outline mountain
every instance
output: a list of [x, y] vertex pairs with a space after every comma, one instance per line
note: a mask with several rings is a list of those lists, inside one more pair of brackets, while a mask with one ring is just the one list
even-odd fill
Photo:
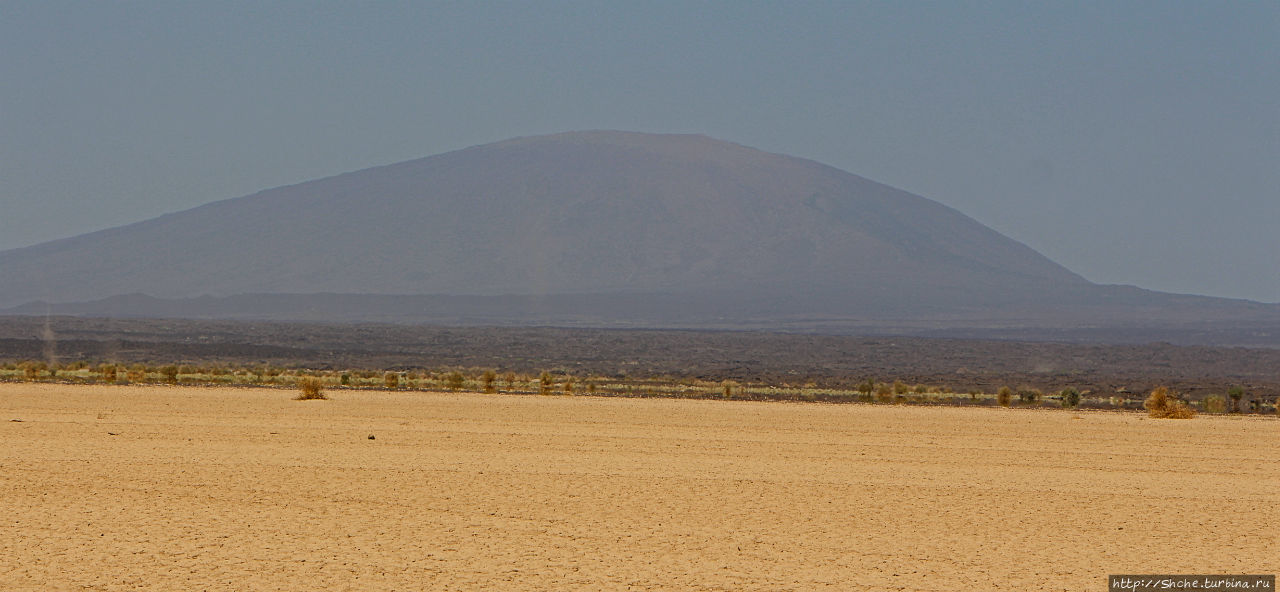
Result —
[[[602, 324], [621, 318], [636, 323], [792, 320], [1037, 318], [1070, 311], [1158, 310], [1173, 296], [1095, 285], [1023, 245], [944, 205], [813, 161], [765, 152], [701, 136], [592, 131], [514, 139], [260, 192], [129, 225], [0, 253], [0, 308], [30, 303], [123, 302], [121, 295], [140, 294], [172, 303], [137, 305], [133, 309], [209, 307], [210, 298], [248, 308], [266, 298], [279, 317], [297, 308], [281, 302], [281, 295], [409, 295], [432, 296], [418, 305], [444, 317], [470, 314], [518, 322], [541, 309], [571, 316], [579, 310]], [[1177, 296], [1238, 317], [1242, 304]], [[384, 318], [374, 298], [355, 317]]]

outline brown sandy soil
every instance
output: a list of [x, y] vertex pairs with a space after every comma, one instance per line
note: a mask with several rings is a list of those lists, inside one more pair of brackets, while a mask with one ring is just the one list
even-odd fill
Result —
[[1201, 417], [1193, 421], [1149, 420], [1137, 414], [1024, 410], [338, 391], [330, 401], [292, 401], [293, 392], [272, 390], [0, 384], [0, 590], [1104, 590], [1107, 573], [1280, 573], [1280, 469], [1276, 461], [1280, 420], [1259, 417]]

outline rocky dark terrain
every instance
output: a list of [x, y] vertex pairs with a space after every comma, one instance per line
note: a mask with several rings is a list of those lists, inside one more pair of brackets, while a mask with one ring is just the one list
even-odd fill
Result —
[[510, 327], [451, 327], [378, 324], [335, 324], [70, 318], [0, 317], [0, 361], [41, 360], [167, 364], [172, 363], [294, 366], [323, 369], [365, 368], [404, 369], [484, 368], [529, 373], [548, 371], [577, 375], [690, 378], [799, 385], [808, 384], [850, 387], [868, 378], [945, 386], [962, 393], [975, 389], [990, 393], [1003, 386], [1054, 391], [1068, 386], [1097, 393], [1144, 393], [1161, 384], [1193, 398], [1222, 393], [1231, 385], [1244, 385], [1250, 394], [1271, 402], [1280, 392], [1280, 349], [1206, 346], [1091, 344], [886, 336], [841, 336], [758, 332]]

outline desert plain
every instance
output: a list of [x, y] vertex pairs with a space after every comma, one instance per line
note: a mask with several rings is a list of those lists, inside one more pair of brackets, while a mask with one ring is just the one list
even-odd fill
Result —
[[1280, 421], [1270, 416], [1202, 416], [1193, 420], [1156, 420], [1125, 412], [362, 391], [333, 391], [328, 401], [296, 401], [288, 390], [145, 386], [86, 386], [0, 383], [0, 590], [1105, 590], [1108, 573], [1280, 573]]

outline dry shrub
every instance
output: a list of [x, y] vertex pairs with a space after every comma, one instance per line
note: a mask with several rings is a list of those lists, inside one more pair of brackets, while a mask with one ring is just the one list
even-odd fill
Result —
[[[465, 377], [460, 371], [453, 371], [446, 375], [445, 380], [446, 384], [451, 391], [459, 391], [465, 386]], [[486, 387], [486, 392], [490, 392], [487, 389]]]
[[1210, 395], [1204, 399], [1204, 407], [1206, 412], [1216, 414], [1220, 414], [1226, 412], [1226, 399], [1220, 395]]
[[1159, 387], [1152, 391], [1148, 398], [1144, 402], [1144, 406], [1148, 411], [1150, 417], [1157, 418], [1180, 419], [1190, 419], [1196, 417], [1196, 412], [1183, 402], [1169, 396], [1167, 387]]
[[316, 377], [303, 377], [298, 382], [300, 391], [295, 400], [322, 400], [329, 399], [323, 390], [323, 384], [322, 380]]
[[388, 389], [398, 389], [400, 382], [400, 375], [395, 372], [386, 372], [384, 375], [384, 386]]
[[147, 370], [146, 367], [140, 364], [135, 364], [128, 367], [126, 374], [128, 380], [132, 382], [140, 382], [146, 379]]
[[48, 365], [44, 362], [26, 361], [19, 364], [24, 373], [24, 378], [28, 380], [36, 380], [40, 374], [48, 369]]
[[997, 403], [1003, 407], [1008, 407], [1011, 405], [1013, 392], [1008, 386], [1002, 386], [997, 393]]
[[893, 402], [894, 394], [891, 386], [887, 384], [882, 383], [877, 385], [876, 390], [876, 398], [881, 403], [889, 403]]

